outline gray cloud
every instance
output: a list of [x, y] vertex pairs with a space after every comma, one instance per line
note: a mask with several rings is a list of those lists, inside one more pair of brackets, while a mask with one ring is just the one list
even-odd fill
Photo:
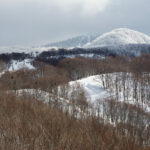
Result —
[[63, 39], [69, 37], [86, 33], [103, 33], [118, 27], [126, 27], [140, 31], [146, 33], [150, 35], [150, 23], [148, 19], [150, 14], [150, 8], [149, 10], [150, 0], [110, 0], [61, 0], [0, 0], [0, 46], [9, 45], [37, 45]]

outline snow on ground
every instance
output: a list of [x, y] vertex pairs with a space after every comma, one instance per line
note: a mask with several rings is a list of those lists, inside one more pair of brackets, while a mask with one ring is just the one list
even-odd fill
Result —
[[32, 61], [34, 60], [30, 59], [27, 59], [23, 60], [20, 61], [18, 60], [13, 60], [6, 65], [5, 69], [3, 69], [0, 73], [0, 77], [4, 74], [5, 74], [6, 71], [11, 71], [9, 72], [17, 71], [21, 69], [26, 69], [33, 70], [36, 68], [32, 65]]
[[93, 41], [84, 45], [83, 47], [87, 48], [96, 47], [104, 47], [111, 46], [115, 47], [120, 45], [135, 44], [150, 44], [150, 37], [148, 35], [141, 33], [137, 31], [132, 30], [127, 28], [118, 28], [120, 29], [111, 30], [113, 31], [104, 34], [98, 37]]
[[42, 90], [36, 89], [22, 89], [15, 91], [10, 91], [14, 93], [15, 92], [17, 96], [26, 95], [32, 96], [34, 98], [44, 102], [44, 103], [48, 103], [49, 102], [49, 98], [51, 95], [49, 93]]
[[10, 65], [8, 69], [10, 71], [16, 71], [23, 68], [31, 69], [35, 69], [35, 68], [32, 64], [32, 60], [30, 59], [26, 59], [22, 61], [20, 61], [14, 60], [10, 62]]
[[[65, 98], [58, 95], [53, 94], [39, 89], [19, 89], [21, 90], [12, 91], [8, 91], [8, 93], [12, 93], [19, 97], [19, 96], [23, 96], [28, 97], [28, 96], [39, 101], [41, 101], [46, 104], [50, 104], [50, 103], [55, 105], [56, 104], [58, 108], [60, 106], [62, 110], [67, 111], [68, 111], [71, 115], [74, 110], [74, 106], [73, 106], [74, 104], [70, 102], [70, 100]], [[79, 118], [81, 117], [80, 114], [82, 112], [80, 107], [76, 106], [75, 107], [77, 111], [77, 117]]]
[[148, 35], [141, 33], [140, 32], [125, 28], [121, 28], [113, 30], [112, 31], [99, 36], [97, 35], [88, 35], [80, 36], [66, 40], [67, 41], [58, 42], [51, 44], [40, 46], [22, 47], [24, 46], [6, 46], [0, 47], [0, 54], [9, 53], [9, 54], [14, 52], [17, 53], [21, 53], [32, 54], [32, 56], [36, 56], [40, 54], [41, 52], [45, 51], [56, 50], [56, 51], [60, 48], [64, 48], [68, 50], [72, 49], [76, 47], [83, 48], [104, 47], [106, 47], [113, 50], [117, 48], [117, 49], [126, 50], [127, 48], [131, 50], [132, 50], [132, 48], [130, 44], [134, 44], [138, 46], [137, 47], [133, 47], [134, 49], [139, 47], [139, 44], [150, 44], [150, 38]]
[[56, 47], [44, 47], [40, 46], [34, 47], [30, 47], [16, 46], [7, 46], [5, 47], [0, 47], [0, 54], [5, 54], [9, 53], [7, 54], [14, 53], [22, 53], [31, 54], [31, 52], [33, 56], [37, 56], [39, 54], [44, 51], [48, 51], [53, 49], [54, 50], [58, 50], [58, 48]]
[[[30, 95], [31, 95], [37, 99], [41, 100], [45, 102], [54, 101], [58, 99], [61, 101], [62, 105], [64, 105], [69, 104], [69, 100], [72, 98], [70, 96], [72, 91], [76, 92], [76, 87], [78, 88], [83, 87], [83, 89], [85, 92], [86, 97], [88, 102], [94, 106], [98, 107], [97, 104], [100, 103], [102, 104], [105, 101], [111, 99], [116, 99], [117, 101], [124, 102], [130, 104], [136, 105], [138, 107], [142, 108], [144, 111], [149, 112], [150, 112], [150, 104], [146, 97], [146, 101], [143, 102], [143, 101], [139, 99], [137, 100], [133, 98], [133, 89], [130, 87], [133, 87], [133, 82], [130, 77], [130, 74], [126, 74], [128, 75], [126, 82], [126, 91], [128, 94], [128, 95], [125, 99], [123, 92], [122, 79], [121, 81], [123, 73], [114, 73], [110, 74], [107, 74], [92, 76], [75, 81], [72, 81], [70, 82], [68, 87], [66, 87], [66, 93], [64, 96], [64, 91], [60, 92], [61, 88], [59, 86], [57, 94], [54, 94], [39, 90], [33, 89], [18, 90], [17, 93], [22, 94], [25, 92], [26, 93]], [[118, 98], [117, 100], [116, 96], [115, 81], [116, 77], [117, 76], [118, 83], [119, 89]], [[111, 84], [109, 90], [108, 88], [104, 88], [104, 84], [103, 82], [106, 78], [110, 84]], [[137, 90], [140, 90], [140, 83], [138, 88], [137, 86]], [[98, 105], [101, 107], [103, 106]]]
[[[111, 99], [115, 99], [121, 102], [124, 102], [130, 104], [136, 105], [136, 106], [141, 108], [147, 112], [150, 112], [150, 105], [149, 101], [143, 102], [139, 99], [137, 100], [133, 98], [133, 89], [130, 88], [133, 87], [133, 81], [130, 76], [130, 74], [128, 74], [128, 79], [126, 82], [127, 89], [126, 90], [128, 94], [128, 98], [124, 99], [122, 80], [122, 73], [114, 73], [110, 74], [107, 74], [92, 76], [75, 81], [70, 82], [71, 87], [77, 83], [81, 85], [85, 91], [86, 97], [89, 102], [93, 104], [95, 104], [99, 101], [103, 102], [103, 101]], [[105, 80], [109, 75], [109, 80], [112, 80], [108, 82], [113, 85], [110, 89], [105, 89], [103, 85], [103, 81], [101, 80]], [[116, 98], [116, 90], [114, 84], [115, 86], [116, 75], [118, 79], [116, 79], [120, 81], [119, 82], [118, 86], [120, 87], [120, 91], [117, 92], [119, 92]], [[140, 84], [139, 87], [136, 88], [139, 90], [140, 86]], [[150, 92], [150, 89], [149, 90]]]
[[44, 47], [47, 47], [52, 46], [53, 48], [53, 46], [61, 48], [70, 48], [68, 49], [76, 47], [81, 47], [87, 43], [88, 43], [94, 40], [98, 35], [93, 35], [95, 34], [91, 35], [86, 34], [88, 35], [75, 36], [77, 37], [69, 38], [69, 39], [57, 42], [45, 45]]
[[[45, 103], [46, 104], [52, 104], [59, 103], [59, 105], [64, 111], [66, 110], [70, 112], [71, 114], [74, 110], [74, 105], [76, 109], [78, 113], [77, 112], [77, 117], [80, 118], [80, 113], [83, 113], [82, 109], [72, 101], [71, 100], [71, 92], [75, 92], [73, 95], [74, 97], [76, 93], [76, 89], [78, 93], [80, 96], [80, 87], [83, 88], [85, 92], [87, 99], [89, 103], [88, 112], [92, 114], [101, 116], [105, 120], [107, 121], [107, 116], [104, 116], [105, 109], [108, 105], [108, 101], [112, 99], [113, 97], [115, 101], [116, 96], [114, 84], [115, 82], [116, 76], [117, 74], [118, 80], [123, 78], [122, 77], [123, 73], [111, 73], [113, 74], [108, 74], [98, 75], [92, 76], [75, 81], [71, 81], [65, 88], [65, 89], [59, 86], [56, 93], [51, 91], [51, 93], [38, 89], [22, 89], [15, 91], [10, 91], [12, 92], [18, 96], [29, 96], [37, 100], [39, 100]], [[121, 86], [120, 89], [119, 94], [118, 92], [119, 98], [116, 102], [125, 102], [125, 103], [134, 105], [142, 109], [146, 112], [150, 112], [150, 107], [149, 102], [145, 103], [140, 102], [142, 101], [137, 101], [136, 99], [132, 98], [133, 92], [133, 91], [129, 89], [131, 93], [131, 95], [129, 94], [128, 100], [124, 100], [122, 88]], [[107, 79], [113, 88], [109, 89], [104, 88], [104, 82], [103, 84], [104, 79]], [[131, 80], [126, 80], [130, 84], [127, 86], [133, 86]], [[122, 84], [120, 80], [118, 85], [122, 85]], [[127, 73], [127, 74], [129, 78], [130, 79], [130, 74]], [[112, 124], [114, 123], [110, 121], [108, 121]], [[109, 78], [112, 82], [110, 83]], [[82, 93], [82, 89], [81, 90]]]
[[110, 96], [110, 95], [109, 91], [104, 89], [101, 82], [98, 82], [97, 80], [99, 76], [98, 75], [96, 76], [92, 76], [85, 78], [84, 78], [80, 80], [70, 82], [70, 84], [71, 86], [77, 83], [78, 83], [84, 88], [87, 99], [89, 101], [93, 103], [95, 103], [93, 102], [100, 99], [104, 99]]
[[1, 71], [3, 72], [0, 72], [0, 77], [5, 74], [5, 71]]

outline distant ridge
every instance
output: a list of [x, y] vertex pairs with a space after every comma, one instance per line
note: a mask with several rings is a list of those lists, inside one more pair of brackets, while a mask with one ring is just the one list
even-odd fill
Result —
[[[120, 29], [111, 30], [113, 31], [100, 35], [102, 36], [92, 35], [85, 35], [72, 38], [65, 41], [59, 42], [53, 44], [35, 47], [22, 47], [18, 46], [4, 47], [0, 47], [0, 59], [6, 62], [12, 63], [13, 62], [20, 61], [16, 63], [19, 65], [22, 64], [27, 64], [26, 66], [36, 60], [37, 61], [47, 62], [51, 64], [56, 65], [59, 61], [60, 60], [66, 58], [82, 57], [99, 58], [104, 58], [108, 56], [113, 56], [111, 57], [119, 56], [123, 56], [132, 57], [139, 56], [143, 54], [150, 54], [150, 37], [147, 35], [130, 29], [124, 28], [118, 28]], [[28, 62], [30, 63], [25, 63]]]
[[43, 46], [46, 47], [51, 47], [66, 48], [81, 47], [82, 47], [86, 44], [94, 40], [99, 36], [97, 35], [83, 35], [75, 37], [69, 39], [58, 42], [53, 43], [45, 45]]

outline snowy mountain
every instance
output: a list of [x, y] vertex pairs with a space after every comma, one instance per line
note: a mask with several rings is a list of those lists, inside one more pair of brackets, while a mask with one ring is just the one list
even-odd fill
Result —
[[[81, 56], [88, 54], [88, 55], [96, 57], [111, 56], [121, 55], [122, 56], [138, 56], [142, 54], [150, 53], [150, 36], [147, 35], [140, 32], [136, 31], [126, 28], [118, 28], [120, 29], [115, 29], [110, 32], [106, 33], [103, 34], [99, 36], [97, 35], [94, 36], [90, 35], [76, 37], [68, 40], [56, 43], [49, 45], [44, 46], [50, 47], [49, 48], [53, 46], [57, 47], [61, 48], [65, 49], [64, 50], [63, 56], [67, 57], [66, 56], [66, 52], [69, 58], [71, 53], [71, 57], [76, 54], [83, 55]], [[69, 53], [70, 51], [70, 55]]]
[[102, 47], [118, 47], [122, 45], [136, 44], [140, 45], [138, 44], [150, 44], [150, 37], [144, 34], [137, 31], [131, 30], [132, 29], [122, 28], [118, 28], [120, 29], [111, 30], [113, 31], [104, 34], [98, 37], [94, 40], [93, 41], [88, 43], [83, 46], [85, 48]]
[[43, 46], [46, 47], [52, 47], [67, 48], [79, 47], [83, 47], [83, 45], [84, 45], [94, 40], [95, 40], [96, 37], [98, 37], [98, 35], [83, 35], [75, 37], [62, 41], [58, 42], [45, 45]]
[[21, 47], [17, 46], [7, 47], [0, 47], [0, 59], [8, 64], [7, 67], [8, 70], [17, 70], [17, 68], [34, 68], [32, 65], [34, 61], [39, 61], [48, 63], [53, 65], [57, 65], [57, 63], [61, 60], [65, 58], [85, 57], [96, 58], [104, 58], [108, 56], [125, 56], [132, 57], [139, 56], [142, 54], [150, 54], [150, 37], [142, 33], [129, 29], [123, 28], [119, 28], [121, 29], [115, 29], [108, 33], [106, 33], [100, 36], [92, 35], [88, 35], [80, 36], [60, 42], [48, 45], [36, 47]]

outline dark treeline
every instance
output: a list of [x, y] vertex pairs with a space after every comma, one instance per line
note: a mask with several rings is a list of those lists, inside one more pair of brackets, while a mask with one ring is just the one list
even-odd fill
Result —
[[75, 57], [83, 55], [93, 55], [93, 57], [97, 58], [101, 57], [114, 56], [112, 57], [118, 56], [122, 56], [135, 57], [142, 54], [149, 54], [150, 52], [150, 45], [142, 44], [137, 45], [131, 44], [130, 45], [126, 45], [126, 47], [121, 46], [118, 48], [101, 47], [97, 48], [75, 48], [71, 49], [59, 48], [58, 50], [52, 49], [49, 51], [45, 51], [41, 53], [38, 57], [39, 58], [52, 58], [56, 57], [57, 58], [73, 56]]
[[111, 51], [107, 48], [94, 48], [90, 49], [90, 48], [88, 49], [78, 48], [75, 48], [67, 50], [65, 49], [54, 50], [42, 52], [39, 56], [40, 57], [44, 57], [44, 58], [48, 57], [52, 57], [54, 56], [59, 57], [57, 56], [61, 57], [73, 55], [76, 55], [74, 56], [81, 54], [95, 54], [95, 57], [108, 56], [116, 56], [115, 52]]
[[143, 72], [150, 72], [150, 55], [144, 55], [137, 57], [133, 58], [121, 57], [122, 56], [112, 57], [106, 57], [105, 59], [85, 58], [81, 57], [75, 58], [68, 58], [64, 59], [58, 63], [57, 67], [65, 69], [68, 72], [71, 79], [72, 80], [74, 80], [89, 76], [93, 75], [110, 73], [117, 72], [128, 72], [137, 73], [139, 74]]
[[52, 60], [54, 59], [58, 59], [58, 60], [62, 58], [65, 58], [71, 56], [77, 57], [75, 56], [80, 56], [80, 54], [92, 54], [96, 57], [112, 56], [116, 56], [115, 52], [112, 51], [112, 52], [106, 48], [98, 49], [100, 48], [90, 49], [74, 48], [72, 49], [68, 49], [70, 50], [64, 49], [60, 49], [56, 50], [54, 49], [47, 51], [45, 51], [39, 54], [36, 54], [35, 56], [31, 53], [32, 54], [21, 53], [17, 52], [19, 53], [12, 53], [0, 54], [0, 60], [2, 60], [6, 62], [10, 61], [11, 60], [24, 60], [26, 58], [34, 58], [38, 61], [39, 60], [43, 60], [44, 62], [44, 59], [47, 60], [51, 61], [52, 58]]
[[11, 54], [7, 53], [5, 54], [0, 54], [0, 60], [4, 61], [5, 62], [10, 62], [12, 60], [19, 60], [19, 61], [23, 60], [27, 58], [30, 58], [31, 57], [30, 54], [20, 53], [9, 53]]
[[66, 58], [59, 61], [56, 66], [53, 66], [46, 62], [46, 63], [38, 61], [34, 61], [33, 65], [38, 69], [34, 70], [30, 70], [32, 71], [25, 69], [19, 70], [15, 72], [6, 72], [1, 78], [1, 82], [7, 82], [6, 87], [12, 87], [8, 84], [12, 84], [11, 82], [16, 79], [15, 83], [17, 86], [21, 86], [23, 84], [33, 83], [28, 85], [31, 87], [36, 84], [40, 84], [40, 80], [42, 79], [43, 81], [47, 82], [45, 78], [46, 78], [51, 81], [48, 83], [53, 83], [56, 79], [57, 84], [55, 85], [59, 85], [59, 80], [61, 81], [67, 82], [73, 80], [75, 80], [94, 75], [102, 74], [106, 74], [116, 72], [130, 72], [136, 75], [136, 76], [141, 74], [144, 72], [150, 72], [150, 55], [143, 55], [138, 57], [132, 58], [120, 57], [121, 56], [113, 57], [108, 57], [104, 59], [88, 58], [81, 57], [73, 58]]
[[120, 46], [118, 49], [116, 48], [103, 47], [97, 48], [75, 48], [71, 49], [59, 48], [58, 50], [54, 49], [50, 49], [49, 51], [44, 51], [40, 53], [37, 52], [33, 53], [33, 52], [26, 54], [27, 53], [22, 53], [16, 52], [12, 53], [0, 54], [0, 60], [4, 61], [8, 63], [12, 60], [16, 60], [21, 61], [25, 59], [30, 58], [35, 59], [33, 60], [43, 62], [56, 66], [62, 59], [67, 58], [72, 58], [79, 57], [83, 56], [89, 58], [87, 57], [94, 58], [99, 58], [112, 57], [123, 56], [132, 58], [138, 56], [142, 54], [149, 54], [150, 52], [150, 45], [143, 44], [139, 45], [134, 45], [127, 45], [126, 47]]

